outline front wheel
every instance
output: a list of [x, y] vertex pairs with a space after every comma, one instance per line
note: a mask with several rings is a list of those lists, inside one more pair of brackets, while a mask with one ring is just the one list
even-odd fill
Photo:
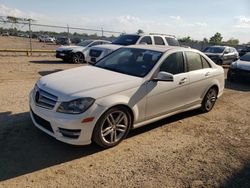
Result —
[[208, 112], [211, 111], [216, 101], [218, 92], [216, 88], [214, 87], [213, 87], [209, 89], [204, 98], [202, 102], [201, 110], [204, 112]]
[[72, 62], [77, 64], [84, 63], [85, 59], [83, 54], [78, 52], [79, 53], [74, 53], [72, 56]]
[[98, 121], [94, 129], [92, 138], [95, 143], [104, 148], [109, 148], [114, 146], [120, 143], [127, 135], [130, 129], [132, 123], [131, 120], [131, 116], [127, 109], [123, 107], [114, 107], [105, 112]]

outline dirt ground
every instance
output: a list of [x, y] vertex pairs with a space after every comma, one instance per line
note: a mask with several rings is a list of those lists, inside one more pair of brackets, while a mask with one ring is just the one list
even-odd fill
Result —
[[[31, 39], [22, 37], [8, 36], [0, 36], [0, 49], [29, 49], [30, 47], [30, 40]], [[36, 39], [32, 39], [32, 47], [33, 49], [44, 50], [54, 50], [60, 45], [57, 45], [53, 43], [48, 43], [40, 42]], [[19, 52], [18, 54], [20, 54]]]
[[59, 142], [34, 127], [29, 116], [28, 95], [38, 78], [44, 75], [73, 67], [80, 66], [63, 63], [52, 57], [41, 56], [43, 57], [0, 57], [0, 187], [250, 187], [250, 84], [244, 83], [226, 83], [224, 94], [217, 102], [214, 108], [211, 112], [203, 114], [196, 110], [180, 114], [157, 122], [132, 131], [126, 140], [114, 148], [104, 150], [93, 144], [88, 146], [76, 147]]

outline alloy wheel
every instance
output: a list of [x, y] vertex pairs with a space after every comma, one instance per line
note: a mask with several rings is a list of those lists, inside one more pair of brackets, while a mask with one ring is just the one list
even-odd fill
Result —
[[118, 142], [123, 138], [126, 133], [128, 128], [129, 128], [129, 121], [127, 115], [122, 111], [115, 111], [108, 114], [102, 123], [101, 128], [101, 136], [103, 141], [107, 144], [114, 144]]
[[207, 111], [210, 111], [213, 107], [216, 101], [217, 93], [215, 89], [210, 89], [206, 96], [206, 98], [205, 107]]
[[83, 63], [84, 61], [84, 57], [81, 53], [77, 53], [73, 55], [73, 62], [79, 64], [79, 63]]

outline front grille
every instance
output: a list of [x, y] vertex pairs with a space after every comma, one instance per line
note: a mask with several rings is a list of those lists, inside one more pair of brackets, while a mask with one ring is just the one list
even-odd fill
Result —
[[33, 116], [35, 121], [38, 125], [51, 132], [52, 134], [53, 132], [53, 130], [51, 126], [50, 122], [49, 122], [37, 115], [31, 110], [31, 112]]
[[41, 106], [40, 107], [52, 110], [54, 107], [57, 101], [58, 97], [56, 97], [56, 96], [49, 93], [37, 87], [34, 90], [34, 100], [37, 106]]
[[91, 49], [89, 53], [90, 56], [93, 57], [97, 58], [98, 57], [101, 55], [102, 51], [100, 50]]

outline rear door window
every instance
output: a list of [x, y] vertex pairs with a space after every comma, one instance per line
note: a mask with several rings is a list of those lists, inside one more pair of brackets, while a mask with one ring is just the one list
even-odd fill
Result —
[[152, 44], [152, 40], [150, 36], [146, 36], [142, 38], [140, 42], [140, 44], [141, 44], [145, 43], [151, 45]]
[[162, 37], [156, 36], [154, 36], [155, 45], [165, 45], [164, 41], [163, 41]]
[[201, 57], [198, 53], [192, 52], [185, 52], [187, 63], [188, 69], [189, 71], [193, 71], [198, 70], [203, 68], [202, 61], [201, 62]]

